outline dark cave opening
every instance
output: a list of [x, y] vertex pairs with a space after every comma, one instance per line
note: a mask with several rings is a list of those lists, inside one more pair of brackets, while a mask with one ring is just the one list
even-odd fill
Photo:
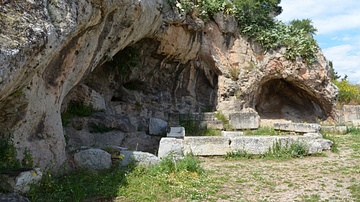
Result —
[[283, 79], [275, 79], [264, 82], [261, 86], [255, 98], [255, 107], [261, 119], [282, 119], [289, 120], [295, 122], [308, 122], [313, 123], [324, 117], [324, 113], [323, 109], [316, 98], [307, 91], [302, 88], [287, 81]]

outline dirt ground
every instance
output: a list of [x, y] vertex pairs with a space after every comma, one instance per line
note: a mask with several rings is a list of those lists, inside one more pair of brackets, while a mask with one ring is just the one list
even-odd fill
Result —
[[359, 152], [354, 152], [349, 141], [346, 136], [338, 137], [339, 143], [339, 152], [335, 153], [328, 151], [324, 156], [300, 158], [301, 159], [279, 160], [249, 159], [239, 160], [226, 160], [222, 157], [212, 157], [202, 158], [204, 168], [209, 171], [211, 177], [215, 178], [220, 190], [216, 201], [274, 201], [278, 202], [301, 201], [360, 201], [352, 197], [349, 186], [354, 185], [360, 186], [360, 157]]

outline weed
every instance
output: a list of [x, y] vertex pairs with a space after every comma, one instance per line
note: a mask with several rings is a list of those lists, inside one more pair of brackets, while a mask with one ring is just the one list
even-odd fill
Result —
[[16, 157], [17, 156], [16, 149], [11, 138], [11, 135], [4, 134], [0, 134], [0, 172], [7, 170], [16, 169], [21, 167], [21, 163], [19, 161]]
[[227, 131], [231, 131], [232, 129], [232, 127], [230, 123], [229, 124], [229, 120], [221, 111], [217, 111], [219, 112], [214, 113], [214, 117], [221, 121], [223, 124], [224, 130]]
[[257, 135], [255, 136], [267, 135], [274, 136], [279, 135], [281, 134], [272, 127], [260, 127], [256, 130], [250, 131], [251, 130], [245, 131], [244, 135], [250, 136]]
[[240, 68], [238, 67], [230, 67], [228, 70], [232, 80], [235, 81], [237, 81], [240, 73]]
[[67, 109], [61, 116], [63, 125], [66, 126], [73, 118], [77, 116], [80, 117], [87, 117], [92, 115], [93, 113], [101, 111], [101, 110], [94, 109], [92, 106], [88, 106], [83, 103], [84, 102], [78, 101], [72, 101], [68, 104]]

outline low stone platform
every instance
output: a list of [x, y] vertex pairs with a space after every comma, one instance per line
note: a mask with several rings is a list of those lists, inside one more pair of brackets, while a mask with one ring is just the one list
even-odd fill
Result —
[[235, 137], [242, 136], [245, 134], [241, 131], [221, 131], [221, 136], [224, 137]]
[[334, 142], [326, 139], [323, 139], [321, 133], [308, 133], [301, 136], [300, 135], [292, 136], [246, 136], [230, 137], [212, 136], [184, 137], [184, 153], [189, 155], [189, 153], [200, 156], [207, 156], [224, 155], [229, 152], [244, 151], [249, 154], [262, 154], [266, 152], [271, 148], [277, 143], [280, 143], [282, 147], [287, 147], [294, 143], [300, 143], [304, 144], [307, 148], [309, 154], [322, 152], [324, 150], [329, 150]]
[[320, 131], [321, 127], [319, 124], [315, 124], [297, 123], [274, 123], [274, 129], [277, 130], [287, 131], [303, 133], [316, 133]]

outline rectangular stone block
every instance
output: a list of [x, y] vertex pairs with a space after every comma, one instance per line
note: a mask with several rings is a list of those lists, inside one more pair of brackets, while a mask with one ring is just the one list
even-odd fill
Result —
[[360, 120], [358, 119], [354, 119], [356, 120], [352, 120], [352, 125], [358, 127], [356, 126], [360, 126]]
[[229, 114], [230, 123], [234, 130], [235, 129], [239, 130], [244, 129], [257, 129], [259, 126], [259, 119], [260, 119], [257, 113], [255, 112], [242, 112], [238, 113], [233, 113]]
[[231, 151], [230, 144], [230, 139], [225, 137], [203, 136], [195, 136], [193, 137], [185, 137], [184, 140], [184, 153], [187, 154], [192, 154], [200, 156], [209, 156], [220, 155], [224, 155]]
[[326, 132], [335, 133], [346, 134], [347, 130], [347, 126], [321, 126], [322, 131]]
[[165, 138], [161, 138], [158, 151], [158, 156], [159, 158], [163, 158], [169, 156], [169, 155], [174, 158], [176, 159], [180, 159], [184, 154], [184, 141], [183, 139], [171, 138], [167, 138], [163, 137]]
[[359, 120], [360, 118], [360, 105], [344, 105], [343, 107], [344, 121], [347, 122], [352, 122], [354, 120]]
[[226, 137], [230, 137], [228, 138], [233, 137], [243, 136], [243, 132], [239, 131], [221, 131], [221, 136]]
[[297, 123], [274, 123], [274, 128], [277, 130], [288, 131], [306, 133], [316, 133], [320, 131], [321, 127], [319, 124], [315, 124]]
[[168, 132], [167, 133], [167, 137], [170, 137], [181, 138], [185, 137], [185, 128], [183, 127], [170, 127]]
[[235, 137], [231, 138], [231, 150], [234, 152], [239, 151], [243, 151], [249, 154], [263, 154], [267, 152], [272, 147], [276, 141], [276, 137], [272, 136], [245, 136], [241, 137]]

